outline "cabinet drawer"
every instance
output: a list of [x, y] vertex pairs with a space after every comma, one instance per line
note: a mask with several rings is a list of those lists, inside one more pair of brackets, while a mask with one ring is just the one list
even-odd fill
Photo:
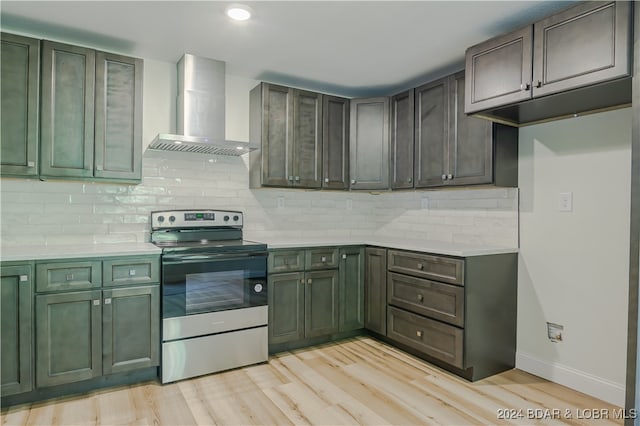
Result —
[[392, 250], [388, 250], [388, 267], [389, 271], [402, 273], [419, 277], [426, 278], [448, 283], [460, 285], [464, 285], [464, 260], [417, 253]]
[[101, 262], [98, 260], [94, 261], [66, 262], [44, 263], [36, 264], [36, 291], [43, 292], [73, 290], [96, 288], [101, 287]]
[[268, 273], [288, 272], [303, 271], [304, 269], [305, 250], [276, 250], [269, 252], [268, 263]]
[[389, 306], [388, 313], [387, 337], [418, 350], [425, 354], [438, 359], [459, 368], [463, 368], [463, 330], [453, 326], [445, 324]]
[[159, 282], [159, 257], [133, 257], [131, 258], [112, 260], [105, 260], [103, 263], [103, 284], [106, 286], [115, 286], [136, 284], [153, 283]]
[[415, 313], [428, 316], [432, 318], [447, 322], [460, 327], [464, 326], [464, 288], [459, 286], [445, 284], [395, 273], [388, 273], [388, 303]]
[[324, 269], [328, 269], [337, 268], [339, 263], [339, 254], [337, 248], [317, 248], [313, 249], [307, 250], [305, 262], [305, 270]]

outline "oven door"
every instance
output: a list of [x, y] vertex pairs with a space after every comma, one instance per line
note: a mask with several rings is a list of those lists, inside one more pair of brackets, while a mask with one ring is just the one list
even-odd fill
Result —
[[267, 252], [245, 254], [240, 253], [228, 254], [163, 254], [162, 259], [162, 319], [212, 312], [267, 305]]

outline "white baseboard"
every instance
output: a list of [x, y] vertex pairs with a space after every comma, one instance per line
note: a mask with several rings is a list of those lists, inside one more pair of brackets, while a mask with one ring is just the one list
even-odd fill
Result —
[[573, 368], [560, 364], [547, 362], [525, 353], [516, 352], [516, 368], [589, 395], [620, 407], [624, 407], [625, 399], [625, 385], [613, 382]]

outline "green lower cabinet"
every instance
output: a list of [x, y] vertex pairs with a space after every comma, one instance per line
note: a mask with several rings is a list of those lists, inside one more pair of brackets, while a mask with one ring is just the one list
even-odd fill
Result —
[[37, 295], [35, 312], [36, 318], [36, 363], [37, 387], [43, 387], [64, 384], [93, 378], [102, 375], [102, 321], [101, 290]]
[[364, 327], [364, 259], [365, 251], [364, 247], [348, 247], [340, 249], [340, 312], [339, 328], [341, 332], [360, 329]]
[[0, 323], [1, 340], [0, 351], [1, 371], [0, 369], [1, 386], [0, 393], [5, 396], [31, 391], [33, 386], [31, 358], [33, 333], [32, 315], [33, 285], [33, 268], [32, 264], [14, 265], [9, 266], [4, 263], [1, 268]]
[[313, 271], [305, 273], [305, 322], [305, 338], [321, 336], [332, 334], [339, 330], [339, 305], [340, 301], [339, 286], [339, 270], [329, 270]]
[[103, 310], [102, 314], [103, 334], [103, 374], [118, 373], [158, 365], [160, 338], [159, 285], [103, 290]]
[[269, 344], [276, 344], [299, 340], [304, 337], [304, 300], [305, 295], [304, 288], [304, 272], [295, 272], [293, 273], [275, 274], [269, 275], [268, 280], [269, 328]]

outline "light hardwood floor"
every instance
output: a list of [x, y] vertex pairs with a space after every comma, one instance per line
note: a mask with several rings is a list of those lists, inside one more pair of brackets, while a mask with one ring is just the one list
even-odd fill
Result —
[[[475, 383], [468, 382], [374, 339], [361, 337], [336, 343], [274, 355], [268, 363], [165, 385], [153, 382], [98, 391], [83, 395], [2, 409], [2, 424], [55, 425], [99, 424], [104, 425], [214, 425], [284, 425], [289, 424], [350, 425], [414, 425], [571, 424], [622, 424], [622, 420], [614, 418], [620, 408], [517, 370], [513, 370]], [[596, 416], [608, 415], [609, 419], [592, 419]]]

